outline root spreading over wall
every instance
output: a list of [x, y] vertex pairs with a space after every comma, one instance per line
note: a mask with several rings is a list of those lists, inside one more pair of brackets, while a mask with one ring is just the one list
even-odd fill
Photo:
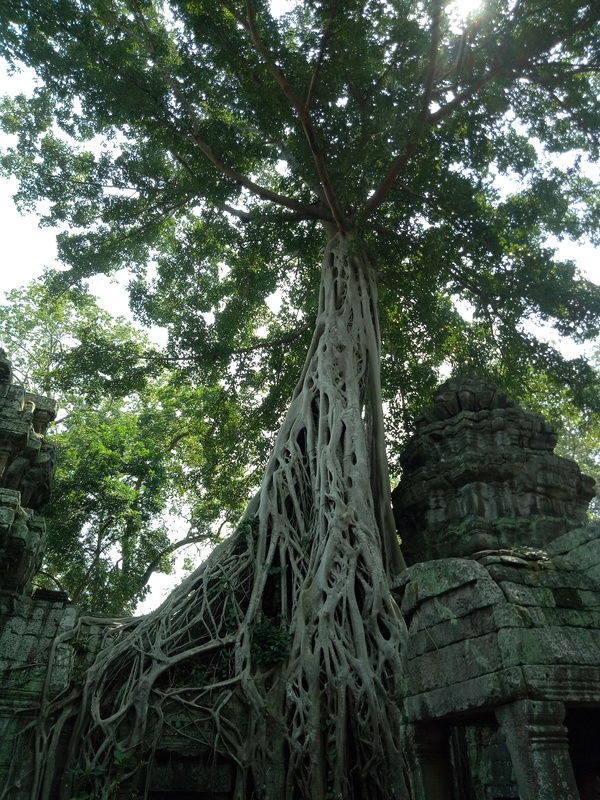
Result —
[[406, 798], [398, 707], [404, 637], [404, 625], [389, 590], [390, 577], [403, 567], [390, 508], [382, 422], [375, 278], [367, 259], [348, 237], [332, 237], [325, 251], [317, 326], [298, 386], [279, 434], [259, 492], [234, 535], [220, 546], [153, 614], [125, 626], [88, 671], [82, 687], [48, 705], [36, 727], [35, 799], [49, 800], [53, 781], [54, 754], [62, 726], [75, 724], [69, 749], [69, 777], [63, 780], [62, 797], [113, 798], [138, 772], [151, 769], [152, 754], [177, 718], [177, 735], [237, 763], [236, 800], [254, 797], [268, 800]]

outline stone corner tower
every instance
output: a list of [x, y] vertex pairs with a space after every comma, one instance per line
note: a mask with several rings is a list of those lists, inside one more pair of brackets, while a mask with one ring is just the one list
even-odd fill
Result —
[[404, 474], [392, 496], [397, 527], [408, 564], [453, 556], [467, 558], [481, 550], [524, 547], [543, 548], [551, 541], [571, 530], [586, 524], [588, 506], [595, 493], [593, 479], [583, 474], [576, 463], [553, 453], [557, 440], [555, 427], [538, 414], [526, 411], [485, 379], [470, 375], [450, 378], [438, 388], [432, 407], [423, 411], [416, 421], [416, 430], [401, 459]]

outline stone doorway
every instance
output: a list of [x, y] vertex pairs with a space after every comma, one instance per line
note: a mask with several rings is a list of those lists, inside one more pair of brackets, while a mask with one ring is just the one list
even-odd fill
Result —
[[565, 721], [568, 732], [569, 748], [574, 775], [581, 800], [600, 800], [600, 709], [585, 707], [567, 707]]
[[152, 768], [148, 783], [149, 790], [147, 796], [148, 800], [231, 800], [233, 792], [233, 765], [227, 761], [205, 752], [184, 753], [165, 749], [156, 751], [153, 760]]

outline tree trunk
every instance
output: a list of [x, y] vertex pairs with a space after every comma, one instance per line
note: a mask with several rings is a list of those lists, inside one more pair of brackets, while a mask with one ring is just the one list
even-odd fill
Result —
[[[316, 329], [304, 369], [266, 471], [259, 496], [259, 568], [248, 613], [250, 621], [260, 615], [276, 616], [289, 626], [291, 650], [267, 706], [284, 708], [284, 749], [288, 756], [285, 791], [273, 796], [291, 798], [392, 797], [401, 795], [401, 755], [396, 710], [404, 625], [390, 593], [389, 578], [404, 567], [391, 510], [379, 382], [380, 357], [375, 272], [351, 238], [336, 236], [327, 244], [323, 262], [320, 303]], [[250, 739], [260, 743], [252, 757], [258, 765], [264, 736], [258, 730]], [[276, 581], [269, 577], [276, 570]]]

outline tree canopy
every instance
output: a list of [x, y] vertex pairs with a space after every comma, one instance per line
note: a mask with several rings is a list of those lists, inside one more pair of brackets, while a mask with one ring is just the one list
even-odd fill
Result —
[[[582, 279], [573, 263], [556, 261], [547, 236], [598, 239], [598, 189], [582, 169], [582, 160], [598, 158], [598, 13], [593, 2], [492, 2], [462, 21], [440, 2], [307, 2], [276, 18], [267, 2], [171, 2], [11, 2], [3, 4], [1, 53], [11, 64], [32, 66], [42, 81], [32, 96], [4, 100], [1, 125], [17, 139], [2, 157], [3, 172], [19, 177], [18, 204], [33, 208], [46, 199], [43, 223], [63, 226], [58, 253], [69, 270], [59, 278], [66, 285], [95, 273], [129, 268], [132, 308], [140, 319], [169, 328], [169, 354], [201, 382], [228, 381], [260, 429], [270, 430], [282, 414], [299, 371], [315, 317], [324, 226], [356, 233], [377, 267], [383, 344], [383, 392], [395, 411], [431, 390], [440, 363], [489, 371], [517, 391], [528, 365], [548, 374], [555, 385], [567, 386], [575, 404], [589, 403], [592, 377], [584, 363], [565, 361], [553, 347], [539, 345], [524, 322], [541, 320], [579, 341], [598, 335], [599, 288]], [[473, 308], [473, 320], [468, 323], [455, 307], [459, 297]]]
[[[405, 628], [391, 590], [405, 566], [391, 516], [383, 409], [401, 426], [404, 412], [432, 387], [439, 367], [483, 370], [520, 396], [534, 387], [561, 387], [561, 401], [597, 413], [597, 372], [582, 359], [566, 360], [556, 348], [538, 341], [527, 323], [540, 320], [580, 342], [599, 335], [600, 290], [547, 245], [548, 236], [599, 239], [598, 188], [582, 167], [600, 156], [600, 6], [591, 0], [488, 0], [474, 15], [461, 20], [444, 0], [297, 0], [286, 14], [275, 15], [268, 0], [10, 0], [0, 8], [0, 55], [35, 69], [41, 83], [32, 96], [3, 101], [1, 121], [17, 142], [2, 155], [2, 169], [21, 180], [16, 202], [26, 207], [47, 201], [42, 221], [65, 226], [58, 249], [67, 269], [49, 282], [56, 293], [98, 272], [128, 268], [132, 309], [140, 320], [168, 327], [167, 362], [195, 386], [225, 392], [245, 425], [240, 436], [266, 464], [261, 484], [236, 530], [153, 614], [129, 626], [87, 671], [83, 688], [59, 699], [40, 721], [33, 796], [46, 798], [52, 784], [53, 750], [66, 723], [72, 724], [71, 758], [90, 785], [64, 789], [106, 799], [140, 771], [162, 741], [166, 709], [185, 715], [187, 740], [229, 759], [236, 769], [236, 799], [259, 796], [270, 799], [408, 797], [400, 706]], [[127, 754], [126, 770], [116, 775], [111, 759], [116, 751]], [[461, 300], [472, 310], [471, 321], [459, 312]], [[202, 686], [188, 682], [200, 670]]]

